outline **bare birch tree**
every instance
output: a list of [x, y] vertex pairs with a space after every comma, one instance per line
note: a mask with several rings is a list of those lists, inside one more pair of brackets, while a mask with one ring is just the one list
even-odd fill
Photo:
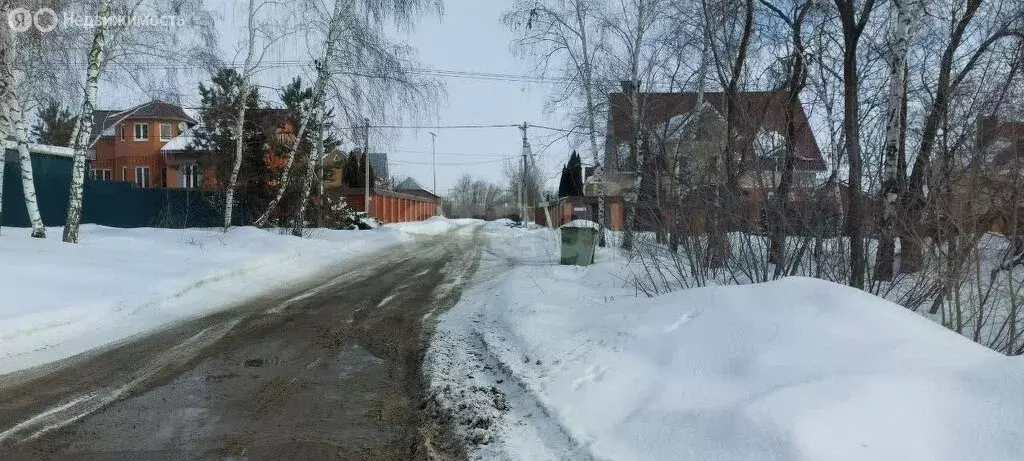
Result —
[[642, 90], [654, 87], [653, 71], [658, 64], [661, 53], [667, 44], [663, 39], [666, 0], [618, 0], [606, 11], [602, 21], [603, 27], [610, 36], [612, 50], [609, 54], [610, 65], [617, 74], [627, 76], [629, 88], [626, 96], [630, 105], [630, 151], [635, 168], [632, 189], [628, 194], [625, 220], [621, 246], [626, 249], [631, 249], [636, 225], [637, 209], [640, 205], [639, 194], [645, 167], [647, 163], [646, 154], [649, 148], [644, 118], [645, 102]]
[[[605, 49], [599, 23], [603, 1], [595, 0], [549, 0], [542, 2], [519, 0], [504, 14], [503, 22], [513, 30], [524, 33], [523, 37], [513, 42], [514, 51], [535, 59], [537, 73], [544, 77], [553, 66], [564, 84], [553, 101], [561, 102], [568, 98], [582, 97], [582, 128], [588, 141], [593, 162], [600, 170], [603, 160], [598, 141], [599, 134], [598, 123], [601, 104], [597, 99], [601, 86], [598, 81], [597, 63]], [[597, 171], [598, 191], [598, 223], [603, 229], [605, 212], [605, 197], [601, 171]]]
[[79, 121], [72, 135], [74, 154], [72, 176], [69, 194], [67, 213], [63, 235], [63, 241], [69, 243], [78, 243], [80, 235], [79, 230], [82, 213], [82, 198], [87, 150], [89, 146], [88, 140], [93, 128], [93, 115], [96, 105], [101, 68], [106, 41], [106, 24], [105, 19], [109, 16], [111, 0], [104, 0], [100, 7], [99, 14], [100, 22], [95, 26], [93, 39], [88, 58], [88, 68], [82, 109], [79, 113]]
[[[8, 131], [13, 134], [19, 159], [20, 174], [24, 199], [31, 227], [31, 237], [36, 238], [45, 238], [46, 234], [44, 225], [38, 206], [32, 164], [32, 159], [28, 144], [28, 126], [25, 120], [25, 112], [23, 108], [23, 102], [19, 97], [19, 88], [26, 78], [23, 71], [14, 67], [18, 48], [21, 44], [11, 28], [7, 28], [2, 37], [4, 42], [0, 47], [4, 48], [5, 58], [2, 63], [4, 67], [0, 71], [0, 77], [3, 81], [5, 100], [0, 103], [3, 113], [2, 118], [6, 122]], [[3, 149], [6, 157], [6, 139], [3, 139]]]
[[884, 160], [882, 194], [884, 200], [881, 223], [881, 232], [877, 251], [874, 277], [878, 280], [888, 280], [893, 277], [895, 248], [897, 202], [903, 186], [899, 181], [898, 167], [901, 148], [900, 144], [904, 129], [903, 109], [905, 102], [907, 55], [909, 44], [918, 15], [924, 10], [921, 0], [901, 0], [897, 5], [897, 14], [889, 40], [889, 78], [886, 111], [887, 109], [884, 149]]

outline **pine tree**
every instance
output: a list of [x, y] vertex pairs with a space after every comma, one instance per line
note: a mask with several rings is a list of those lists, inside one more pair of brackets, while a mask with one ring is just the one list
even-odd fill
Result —
[[70, 145], [72, 133], [77, 122], [77, 118], [72, 116], [69, 110], [58, 103], [54, 101], [40, 111], [38, 115], [39, 119], [31, 128], [31, 134], [34, 142], [41, 144], [59, 146], [66, 146]]
[[[200, 83], [201, 106], [199, 111], [200, 127], [195, 130], [195, 139], [188, 150], [202, 154], [203, 163], [214, 168], [217, 185], [224, 188], [228, 184], [234, 157], [235, 142], [233, 134], [238, 105], [237, 100], [241, 85], [241, 76], [233, 69], [221, 69], [213, 76], [209, 87]], [[259, 95], [257, 89], [250, 88], [246, 102], [248, 115], [245, 122], [243, 156], [236, 187], [240, 205], [239, 209], [256, 214], [269, 202], [271, 194], [270, 185], [274, 179], [266, 161], [268, 140], [271, 136], [263, 128], [267, 111], [259, 111]]]
[[[363, 161], [364, 157], [360, 151], [352, 151], [344, 163], [342, 170], [342, 182], [345, 187], [354, 188], [365, 188], [365, 169]], [[375, 185], [376, 181], [375, 173], [371, 164], [370, 169], [370, 183]]]
[[568, 170], [567, 195], [572, 196], [583, 196], [584, 194], [583, 188], [582, 165], [581, 157], [574, 151], [571, 155], [567, 168]]
[[563, 164], [562, 172], [561, 170], [560, 180], [557, 192], [557, 197], [564, 197], [568, 196], [567, 189], [567, 184], [569, 183], [569, 179], [567, 176], [567, 166]]

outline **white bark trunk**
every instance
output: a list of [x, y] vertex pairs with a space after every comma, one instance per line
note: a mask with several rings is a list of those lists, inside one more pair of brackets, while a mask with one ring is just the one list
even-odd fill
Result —
[[[325, 42], [325, 51], [322, 59], [318, 64], [316, 84], [314, 84], [313, 99], [312, 103], [315, 111], [319, 111], [322, 117], [325, 92], [330, 75], [329, 70], [337, 49], [336, 44], [340, 32], [343, 9], [342, 2], [338, 1], [335, 5]], [[290, 180], [290, 170], [293, 164], [296, 152], [300, 146], [310, 119], [310, 114], [306, 112], [303, 116], [297, 135], [296, 141], [289, 149], [285, 165], [276, 195], [269, 205], [267, 209], [255, 222], [255, 226], [263, 226], [270, 215], [277, 207], [284, 194]], [[318, 150], [316, 157], [318, 164], [322, 159], [323, 154], [322, 133], [318, 133]], [[323, 119], [318, 119], [322, 127]], [[303, 192], [304, 196], [308, 197], [308, 192]], [[304, 207], [304, 201], [299, 206]]]
[[[297, 212], [293, 220], [293, 226], [292, 235], [302, 237], [305, 224], [305, 214], [315, 174], [315, 164], [314, 159], [322, 157], [323, 144], [322, 131], [318, 129], [317, 140], [314, 153], [307, 160], [307, 168], [303, 180]], [[321, 127], [323, 126], [323, 106], [319, 103], [316, 107], [316, 118]], [[366, 160], [369, 161], [368, 155]]]
[[31, 227], [31, 236], [35, 238], [45, 238], [46, 234], [45, 229], [38, 206], [34, 183], [31, 153], [28, 148], [28, 131], [20, 101], [15, 97], [9, 97], [8, 115], [17, 145], [24, 198]]
[[623, 236], [622, 247], [628, 249], [632, 249], [636, 217], [640, 200], [640, 191], [644, 161], [644, 151], [647, 146], [642, 142], [644, 137], [640, 136], [641, 129], [640, 108], [640, 92], [638, 74], [638, 64], [634, 58], [633, 69], [632, 92], [630, 96], [632, 134], [636, 148], [635, 155], [635, 173], [632, 190], [631, 205], [627, 211], [627, 217]]
[[[85, 89], [85, 95], [79, 117], [78, 128], [72, 141], [74, 152], [72, 175], [63, 237], [63, 241], [69, 243], [79, 243], [79, 229], [82, 212], [82, 193], [85, 175], [86, 153], [88, 146], [88, 138], [91, 132], [93, 123], [93, 113], [97, 102], [98, 86], [105, 43], [105, 31], [102, 23], [96, 27], [89, 55], [89, 64]], [[104, 0], [101, 6], [100, 17], [105, 19], [109, 15], [110, 0]]]
[[921, 9], [922, 4], [921, 0], [902, 0], [898, 5], [897, 18], [890, 37], [891, 54], [889, 61], [889, 82], [887, 96], [887, 114], [884, 147], [884, 159], [882, 189], [884, 199], [881, 223], [881, 233], [876, 260], [876, 279], [891, 279], [893, 273], [895, 237], [897, 233], [896, 224], [896, 217], [900, 187], [898, 183], [898, 161], [903, 120], [901, 115], [905, 94], [906, 64], [909, 40]]
[[[10, 63], [14, 58], [12, 46], [8, 46], [12, 40], [11, 34], [14, 32], [9, 28], [3, 28], [0, 32], [1, 36], [0, 41], [0, 71], [2, 75], [0, 79], [0, 140], [7, 140], [7, 125], [9, 121], [6, 118], [6, 102], [13, 93], [13, 76]], [[6, 161], [6, 142], [0, 148], [0, 230], [2, 230], [3, 220], [3, 189]], [[0, 17], [6, 17], [10, 5], [4, 4], [0, 11]]]
[[225, 210], [223, 228], [225, 233], [230, 228], [231, 224], [235, 199], [234, 195], [243, 154], [245, 141], [244, 127], [249, 93], [249, 80], [253, 71], [253, 67], [256, 53], [255, 44], [257, 31], [255, 22], [256, 10], [256, 0], [250, 0], [248, 5], [247, 42], [247, 55], [243, 67], [239, 92], [239, 105], [234, 133], [236, 142], [232, 169], [228, 181], [225, 199]]
[[234, 193], [236, 186], [242, 160], [245, 142], [245, 135], [244, 131], [247, 108], [247, 102], [249, 90], [247, 79], [244, 75], [239, 92], [239, 105], [234, 133], [236, 143], [232, 169], [229, 178], [226, 192], [223, 228], [225, 233], [231, 226], [235, 196]]

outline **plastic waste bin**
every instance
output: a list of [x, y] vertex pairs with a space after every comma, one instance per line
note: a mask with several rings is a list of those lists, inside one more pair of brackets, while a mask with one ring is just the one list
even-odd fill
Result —
[[593, 264], [597, 244], [598, 228], [597, 223], [586, 220], [575, 220], [560, 227], [561, 239], [561, 253], [560, 264], [565, 265], [574, 265], [585, 266]]

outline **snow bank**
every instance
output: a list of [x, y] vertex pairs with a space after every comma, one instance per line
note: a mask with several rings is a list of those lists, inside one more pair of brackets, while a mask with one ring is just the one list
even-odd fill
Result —
[[577, 219], [563, 225], [560, 227], [577, 228], [589, 228], [597, 230], [599, 229], [598, 223], [589, 220]]
[[168, 323], [226, 307], [239, 300], [275, 290], [351, 258], [412, 239], [408, 234], [397, 230], [353, 231], [310, 229], [310, 238], [303, 239], [248, 227], [233, 227], [227, 234], [215, 229], [117, 229], [85, 224], [82, 228], [81, 243], [74, 246], [60, 242], [61, 228], [48, 229], [49, 239], [29, 239], [27, 229], [4, 228], [0, 240], [0, 294], [0, 374], [67, 357]]
[[476, 223], [481, 223], [484, 221], [471, 219], [450, 219], [440, 216], [434, 216], [422, 221], [387, 224], [381, 227], [397, 230], [411, 234], [424, 235], [434, 235], [443, 233]]
[[[693, 289], [647, 299], [621, 287], [621, 264], [605, 262], [590, 267], [521, 265], [465, 294], [458, 305], [442, 317], [426, 363], [434, 402], [455, 415], [478, 459], [722, 460], [1016, 460], [1024, 450], [1024, 361], [1001, 356], [899, 306], [861, 291], [815, 279], [791, 278], [764, 284]], [[544, 236], [523, 234], [493, 246], [492, 252], [521, 251], [517, 245], [537, 245], [537, 256], [551, 249]]]

